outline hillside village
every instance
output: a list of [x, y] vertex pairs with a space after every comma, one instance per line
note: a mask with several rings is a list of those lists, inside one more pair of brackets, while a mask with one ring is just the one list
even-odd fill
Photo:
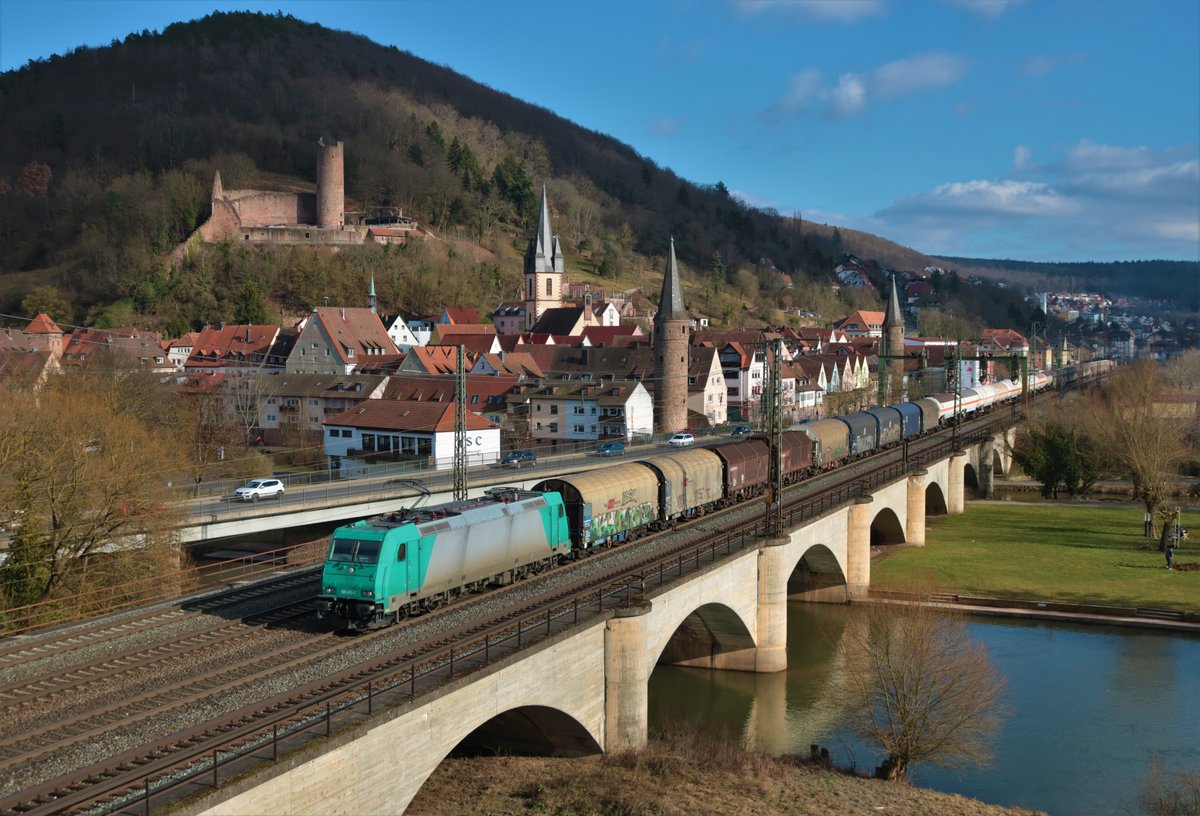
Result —
[[[413, 461], [450, 468], [454, 449], [456, 375], [462, 350], [471, 463], [488, 465], [513, 449], [572, 450], [610, 440], [636, 441], [684, 430], [701, 433], [762, 422], [769, 347], [779, 341], [783, 419], [790, 424], [876, 403], [881, 358], [892, 361], [884, 370], [903, 371], [901, 391], [909, 399], [953, 387], [955, 356], [962, 387], [1012, 374], [1017, 358], [1030, 359], [1032, 371], [1050, 369], [1102, 355], [1129, 358], [1140, 348], [1160, 355], [1172, 338], [1171, 327], [1126, 317], [1118, 304], [1088, 296], [1049, 295], [1041, 306], [1119, 329], [1118, 336], [1084, 347], [1005, 329], [985, 329], [977, 339], [922, 337], [906, 329], [923, 309], [937, 307], [937, 268], [891, 276], [887, 311], [857, 310], [836, 320], [830, 328], [759, 327], [717, 330], [701, 315], [684, 309], [673, 242], [663, 274], [660, 310], [639, 291], [609, 293], [570, 283], [544, 189], [536, 229], [526, 252], [524, 300], [499, 302], [487, 320], [474, 309], [447, 304], [435, 315], [380, 314], [373, 282], [360, 303], [320, 305], [293, 325], [211, 325], [173, 339], [133, 328], [62, 330], [47, 313], [36, 315], [24, 329], [0, 332], [0, 375], [8, 381], [33, 384], [105, 356], [119, 366], [155, 374], [163, 384], [220, 401], [230, 422], [244, 433], [246, 445], [319, 448], [330, 471], [347, 475], [366, 461]], [[870, 287], [864, 263], [849, 255], [834, 272], [841, 286]], [[672, 399], [670, 381], [686, 382], [686, 414], [682, 410], [682, 384]], [[656, 349], [655, 336], [676, 331], [679, 337]]]

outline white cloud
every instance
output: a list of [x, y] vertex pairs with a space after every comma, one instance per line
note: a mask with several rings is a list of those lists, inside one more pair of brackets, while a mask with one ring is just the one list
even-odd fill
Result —
[[650, 122], [646, 127], [646, 132], [651, 135], [674, 135], [680, 132], [682, 124], [682, 119], [675, 117], [666, 117]]
[[1121, 170], [1144, 167], [1153, 162], [1153, 157], [1148, 148], [1141, 146], [1131, 148], [1127, 147], [1097, 144], [1087, 139], [1083, 139], [1067, 151], [1066, 162], [1069, 168], [1076, 171], [1107, 170]]
[[891, 97], [952, 84], [960, 80], [968, 70], [966, 60], [955, 55], [943, 53], [927, 53], [887, 63], [875, 69], [871, 76], [871, 85], [873, 93], [881, 97]]
[[870, 230], [929, 253], [1024, 258], [1031, 260], [1105, 260], [1151, 258], [1196, 258], [1200, 250], [1200, 162], [1194, 147], [1155, 150], [1144, 146], [1103, 145], [1085, 139], [1067, 149], [1057, 160], [1037, 164], [1029, 147], [1022, 145], [1015, 147], [1013, 178], [951, 182], [899, 200], [882, 210], [844, 223]]
[[887, 99], [952, 84], [962, 79], [968, 68], [966, 60], [955, 55], [943, 53], [926, 53], [890, 62], [878, 67], [866, 75], [856, 72], [842, 73], [833, 87], [824, 84], [823, 76], [818, 69], [810, 67], [792, 76], [785, 91], [764, 114], [767, 119], [775, 121], [787, 116], [804, 115], [820, 107], [826, 116], [836, 119], [855, 117], [865, 113], [872, 99]]
[[820, 98], [821, 90], [821, 72], [814, 68], [808, 68], [790, 78], [787, 91], [774, 104], [768, 113], [773, 117], [784, 115], [797, 115], [807, 112], [814, 103]]
[[928, 194], [900, 202], [900, 206], [916, 212], [935, 212], [953, 210], [962, 210], [989, 215], [1007, 215], [1011, 214], [1051, 216], [1064, 214], [1074, 209], [1074, 204], [1045, 183], [1009, 180], [972, 180], [964, 182], [953, 182], [937, 186]]
[[847, 73], [839, 77], [838, 83], [830, 93], [829, 115], [834, 118], [847, 118], [860, 115], [866, 110], [866, 87], [861, 77], [853, 73]]
[[1024, 64], [1021, 73], [1028, 77], [1044, 76], [1066, 65], [1082, 63], [1088, 57], [1082, 51], [1069, 54], [1061, 55], [1043, 55], [1032, 57]]
[[1010, 8], [1019, 4], [1025, 0], [952, 0], [957, 5], [981, 16], [994, 19], [999, 17]]
[[732, 6], [738, 11], [747, 15], [755, 15], [765, 13], [777, 13], [795, 16], [803, 16], [811, 19], [853, 23], [865, 18], [883, 14], [886, 7], [882, 0], [732, 0]]

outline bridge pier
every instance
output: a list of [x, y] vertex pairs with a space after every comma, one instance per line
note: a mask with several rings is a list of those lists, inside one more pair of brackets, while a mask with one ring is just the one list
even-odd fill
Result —
[[792, 566], [787, 559], [790, 537], [769, 538], [758, 554], [758, 591], [757, 640], [753, 670], [762, 673], [780, 672], [787, 669], [787, 584]]
[[947, 515], [954, 515], [963, 514], [965, 505], [964, 494], [964, 469], [966, 462], [966, 452], [961, 450], [953, 452], [949, 458], [948, 467], [948, 489], [946, 498], [947, 510]]
[[847, 536], [846, 569], [847, 596], [851, 599], [863, 599], [867, 597], [870, 583], [870, 535], [873, 497], [858, 497], [849, 508]]
[[979, 486], [979, 498], [990, 499], [993, 495], [993, 481], [995, 448], [993, 439], [989, 438], [980, 444], [977, 474]]
[[908, 544], [918, 546], [925, 546], [926, 520], [926, 478], [928, 471], [921, 469], [910, 474], [907, 481], [907, 490], [905, 539]]
[[652, 607], [651, 602], [642, 600], [617, 609], [607, 623], [605, 651], [605, 753], [641, 748], [648, 742], [648, 683], [650, 667], [646, 654], [648, 614]]

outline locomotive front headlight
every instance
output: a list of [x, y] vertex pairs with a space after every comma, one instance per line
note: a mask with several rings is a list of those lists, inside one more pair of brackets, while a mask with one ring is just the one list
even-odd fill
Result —
[[327, 586], [324, 590], [326, 594], [331, 594], [335, 592], [335, 588], [331, 586]]
[[372, 590], [362, 590], [362, 597], [372, 598], [375, 596]]

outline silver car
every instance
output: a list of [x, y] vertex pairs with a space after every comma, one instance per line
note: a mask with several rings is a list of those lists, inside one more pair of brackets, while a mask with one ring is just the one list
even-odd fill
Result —
[[252, 480], [244, 486], [239, 488], [235, 491], [234, 496], [237, 500], [255, 502], [262, 498], [271, 498], [282, 499], [285, 491], [284, 484], [277, 478], [261, 478]]

